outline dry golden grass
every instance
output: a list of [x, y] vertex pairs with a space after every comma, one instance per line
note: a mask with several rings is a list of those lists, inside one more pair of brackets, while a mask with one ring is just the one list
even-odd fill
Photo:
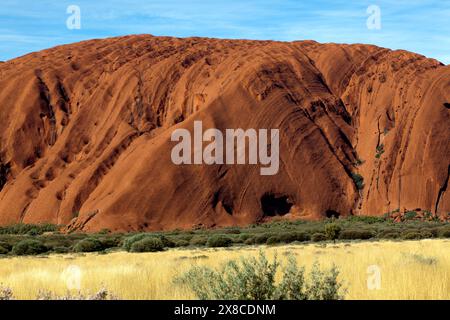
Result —
[[[299, 263], [308, 269], [316, 259], [323, 268], [336, 264], [341, 272], [340, 277], [348, 291], [345, 299], [450, 299], [450, 240], [422, 240], [417, 241], [389, 242], [391, 241], [342, 243], [323, 245], [317, 244], [289, 245], [273, 247], [236, 247], [228, 249], [172, 249], [165, 252], [137, 254], [122, 252], [103, 254], [87, 254], [53, 255], [46, 257], [17, 257], [0, 259], [0, 283], [12, 288], [16, 299], [34, 299], [39, 289], [51, 290], [59, 295], [67, 294], [67, 280], [64, 276], [64, 270], [70, 266], [78, 266], [81, 271], [81, 291], [93, 293], [104, 286], [122, 299], [191, 299], [195, 298], [189, 291], [172, 283], [172, 279], [196, 263], [211, 266], [217, 266], [230, 259], [235, 259], [241, 256], [256, 255], [261, 248], [272, 258], [276, 251], [279, 258], [284, 259], [288, 251], [295, 254]], [[381, 288], [377, 290], [367, 290], [367, 268], [371, 265], [378, 265], [381, 272]]]

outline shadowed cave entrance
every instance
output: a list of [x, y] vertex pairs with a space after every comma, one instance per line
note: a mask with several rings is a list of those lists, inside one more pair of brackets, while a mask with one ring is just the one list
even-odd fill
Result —
[[339, 212], [332, 210], [327, 210], [325, 213], [327, 218], [339, 218], [340, 214]]
[[264, 216], [281, 216], [287, 214], [290, 210], [293, 205], [289, 200], [288, 196], [284, 195], [280, 195], [278, 196], [269, 192], [268, 194], [264, 194], [261, 198], [261, 206]]

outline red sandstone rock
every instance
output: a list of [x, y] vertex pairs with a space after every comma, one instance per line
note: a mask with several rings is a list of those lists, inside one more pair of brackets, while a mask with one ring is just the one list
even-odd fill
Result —
[[[276, 208], [275, 215], [286, 213], [283, 208], [293, 206], [288, 218], [317, 219], [327, 216], [366, 215], [381, 215], [399, 208], [419, 208], [443, 215], [450, 211], [450, 195], [448, 189], [450, 149], [450, 110], [444, 105], [450, 101], [450, 67], [411, 52], [390, 50], [368, 45], [321, 44], [311, 41], [291, 42], [224, 40], [196, 38], [182, 39], [142, 35], [81, 42], [34, 53], [0, 64], [0, 224], [42, 222], [70, 224], [72, 229], [91, 231], [107, 228], [113, 230], [143, 230], [240, 225], [272, 219], [273, 212], [261, 202], [264, 196]], [[170, 153], [174, 143], [169, 140], [174, 128], [192, 129], [194, 120], [203, 120], [203, 127], [228, 128], [276, 128], [280, 130], [280, 172], [274, 176], [261, 176], [257, 165], [176, 166], [171, 162]], [[364, 176], [364, 188], [359, 192], [351, 176], [352, 171]]]

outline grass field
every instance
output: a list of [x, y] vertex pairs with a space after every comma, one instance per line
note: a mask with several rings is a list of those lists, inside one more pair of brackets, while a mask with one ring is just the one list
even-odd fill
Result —
[[[5, 257], [0, 260], [0, 284], [11, 288], [16, 299], [34, 299], [40, 289], [49, 290], [59, 295], [66, 295], [71, 277], [66, 270], [79, 270], [81, 291], [93, 293], [104, 287], [122, 299], [194, 299], [195, 297], [188, 289], [173, 283], [173, 279], [187, 270], [194, 264], [208, 265], [214, 267], [241, 256], [257, 255], [261, 247], [271, 259], [276, 252], [278, 257], [283, 260], [289, 252], [294, 254], [298, 262], [308, 270], [316, 260], [320, 263], [321, 268], [328, 267], [334, 263], [340, 270], [340, 278], [347, 290], [346, 299], [450, 299], [450, 239], [429, 239], [409, 241], [376, 241], [296, 244], [276, 246], [246, 246], [225, 248], [171, 249], [162, 252], [148, 253], [129, 253], [121, 251], [104, 254], [97, 253], [15, 257]], [[369, 266], [377, 265], [381, 278], [381, 288], [369, 290], [367, 284]]]

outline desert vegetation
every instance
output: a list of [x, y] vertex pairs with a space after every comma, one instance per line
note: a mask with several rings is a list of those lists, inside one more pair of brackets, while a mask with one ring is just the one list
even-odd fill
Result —
[[[318, 297], [310, 290], [316, 263], [321, 279], [318, 292], [329, 292], [329, 288], [339, 288], [339, 298], [348, 299], [450, 299], [450, 257], [448, 253], [449, 239], [426, 239], [425, 240], [399, 241], [386, 240], [374, 241], [301, 242], [275, 246], [261, 245], [233, 246], [224, 248], [192, 247], [173, 248], [169, 250], [137, 254], [122, 250], [106, 254], [100, 252], [59, 254], [32, 256], [4, 256], [0, 261], [0, 290], [3, 295], [15, 299], [58, 298], [92, 298], [104, 289], [108, 293], [107, 298], [128, 299], [196, 299], [210, 297], [201, 285], [204, 274], [221, 275], [219, 283], [225, 284], [231, 291], [215, 289], [216, 297], [228, 297], [234, 292], [228, 284], [240, 285], [250, 279], [244, 274], [249, 270], [250, 274], [272, 274], [263, 271], [272, 270], [275, 259], [279, 265], [272, 281], [272, 276], [263, 276], [264, 283], [270, 284], [270, 294], [265, 291], [268, 296], [275, 297], [281, 286], [288, 285], [303, 298]], [[80, 269], [80, 287], [69, 291], [67, 273], [73, 265]], [[368, 289], [369, 267], [376, 265], [380, 271], [380, 288]], [[178, 279], [186, 277], [198, 280], [200, 288], [195, 289], [189, 284], [189, 280], [182, 282]], [[264, 252], [267, 263], [260, 259], [260, 250]], [[286, 271], [294, 259], [297, 266]], [[282, 281], [290, 278], [293, 273], [297, 281]], [[298, 275], [303, 273], [305, 282], [300, 282]], [[338, 273], [330, 273], [334, 265]], [[289, 294], [286, 298], [294, 298]]]
[[[344, 298], [345, 291], [337, 279], [339, 273], [336, 267], [332, 266], [330, 270], [321, 271], [317, 263], [314, 263], [310, 274], [305, 276], [305, 268], [298, 266], [295, 256], [289, 253], [286, 265], [280, 273], [280, 264], [275, 255], [272, 262], [268, 260], [264, 253], [260, 251], [258, 257], [242, 257], [238, 260], [230, 260], [219, 268], [215, 269], [205, 266], [194, 265], [191, 269], [179, 277], [175, 281], [190, 288], [199, 299], [206, 300], [336, 300]], [[281, 280], [276, 282], [277, 274]]]
[[405, 240], [449, 238], [450, 234], [450, 224], [442, 222], [430, 215], [426, 220], [418, 220], [416, 211], [409, 211], [398, 217], [399, 223], [393, 221], [390, 216], [399, 213], [394, 211], [382, 217], [359, 217], [355, 216], [337, 219], [333, 218], [317, 221], [276, 221], [269, 223], [252, 225], [240, 228], [236, 227], [214, 229], [176, 230], [164, 232], [116, 233], [110, 233], [107, 229], [95, 234], [75, 233], [64, 234], [58, 231], [58, 226], [50, 225], [15, 225], [7, 227], [0, 227], [0, 256], [25, 255], [38, 255], [55, 253], [84, 252], [108, 252], [120, 250], [131, 252], [154, 252], [176, 247], [201, 248], [216, 248], [223, 247], [267, 244], [272, 246], [294, 243], [304, 243], [369, 240], [375, 241], [385, 239]]
[[[450, 259], [447, 253], [450, 234], [450, 225], [430, 215], [420, 218], [414, 210], [401, 214], [395, 210], [381, 217], [364, 217], [332, 218], [319, 221], [277, 221], [240, 228], [177, 230], [162, 232], [112, 233], [107, 230], [94, 234], [76, 233], [61, 233], [56, 225], [16, 225], [0, 228], [0, 299], [79, 299], [260, 299], [448, 299], [450, 290]], [[63, 275], [66, 268], [75, 264], [82, 274], [82, 284], [79, 290], [68, 290]], [[367, 267], [377, 264], [382, 272], [382, 287], [378, 290], [367, 290]]]

